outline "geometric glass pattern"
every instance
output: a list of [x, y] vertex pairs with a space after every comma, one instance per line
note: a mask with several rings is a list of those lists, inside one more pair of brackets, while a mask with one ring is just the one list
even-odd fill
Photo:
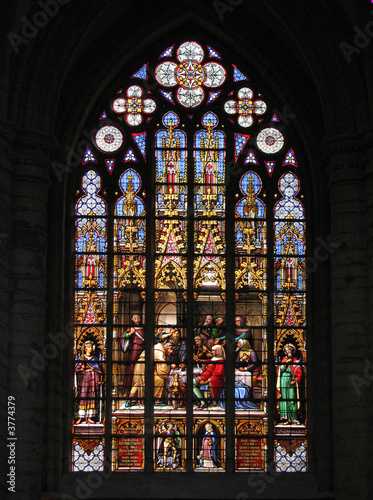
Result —
[[233, 71], [233, 78], [234, 82], [243, 81], [245, 81], [250, 80], [233, 64], [232, 63]]

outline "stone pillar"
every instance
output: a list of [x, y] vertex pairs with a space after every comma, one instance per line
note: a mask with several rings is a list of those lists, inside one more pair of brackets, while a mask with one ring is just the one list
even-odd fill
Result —
[[[364, 141], [364, 147], [366, 155], [365, 188], [367, 204], [366, 216], [367, 228], [367, 255], [368, 295], [367, 308], [368, 314], [368, 325], [367, 330], [368, 340], [365, 364], [363, 373], [361, 376], [363, 380], [363, 386], [361, 387], [362, 397], [368, 397], [369, 423], [373, 422], [373, 304], [373, 211], [373, 133], [371, 132]], [[368, 465], [368, 470], [373, 471], [373, 449], [372, 439], [368, 439], [367, 444], [370, 448], [369, 452], [370, 462]], [[367, 498], [373, 498], [373, 484], [370, 480], [370, 488]]]
[[[0, 330], [1, 334], [0, 349], [0, 389], [1, 397], [0, 426], [3, 438], [8, 438], [7, 429], [7, 410], [6, 412], [8, 397], [11, 395], [8, 390], [8, 352], [9, 330], [9, 288], [10, 284], [9, 279], [9, 255], [10, 233], [10, 220], [9, 216], [10, 212], [11, 176], [11, 163], [8, 155], [9, 143], [11, 140], [11, 131], [8, 125], [1, 123], [0, 126], [0, 228]], [[10, 473], [8, 461], [8, 448], [2, 445], [0, 455], [0, 470], [3, 471], [1, 482], [1, 487], [6, 491], [9, 485], [6, 485], [6, 474]]]
[[49, 156], [54, 147], [54, 142], [52, 138], [30, 133], [18, 134], [13, 147], [12, 185], [11, 210], [8, 215], [11, 225], [10, 254], [10, 277], [9, 346], [8, 393], [16, 398], [16, 498], [40, 499], [41, 495], [42, 476], [44, 467], [43, 460], [43, 422], [45, 389], [44, 374], [46, 362], [43, 352], [45, 332], [46, 298], [47, 202], [49, 182]]
[[[62, 471], [66, 461], [65, 454], [70, 452], [66, 446], [66, 438], [70, 441], [71, 433], [68, 429], [68, 424], [72, 421], [66, 401], [71, 401], [73, 392], [72, 387], [72, 326], [65, 318], [65, 309], [68, 298], [66, 294], [70, 294], [71, 286], [68, 279], [66, 284], [65, 257], [66, 246], [65, 241], [65, 183], [67, 179], [67, 171], [58, 171], [59, 175], [55, 173], [54, 169], [50, 167], [50, 180], [48, 212], [48, 251], [46, 263], [47, 269], [47, 281], [46, 290], [48, 299], [48, 310], [46, 320], [46, 334], [44, 348], [48, 357], [48, 361], [44, 374], [46, 382], [45, 435], [44, 475], [43, 487], [44, 491], [59, 491]], [[69, 455], [69, 464], [71, 470], [71, 459]]]
[[338, 249], [331, 257], [331, 301], [332, 305], [331, 316], [332, 351], [330, 355], [332, 370], [333, 415], [332, 420], [334, 485], [336, 498], [346, 500], [369, 498], [369, 486], [370, 478], [367, 442], [368, 430], [368, 405], [366, 395], [358, 390], [353, 377], [363, 375], [367, 346], [367, 301], [366, 206], [364, 194], [364, 158], [356, 143], [344, 141], [333, 147], [330, 158], [331, 241], [341, 243]]

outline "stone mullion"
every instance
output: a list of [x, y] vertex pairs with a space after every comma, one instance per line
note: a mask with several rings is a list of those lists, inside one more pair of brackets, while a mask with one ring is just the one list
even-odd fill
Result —
[[[363, 157], [352, 147], [347, 149], [345, 142], [339, 151], [330, 155], [331, 244], [339, 243], [337, 250], [331, 253], [331, 277], [332, 309], [331, 313], [332, 331], [332, 349], [331, 356], [332, 370], [333, 414], [332, 419], [334, 458], [334, 482], [337, 496], [342, 499], [355, 498], [358, 492], [368, 491], [369, 474], [367, 466], [368, 458], [365, 453], [354, 451], [366, 449], [365, 443], [368, 430], [367, 411], [359, 411], [366, 406], [366, 401], [357, 394], [351, 379], [353, 375], [362, 376], [367, 343], [367, 319], [366, 315], [367, 293], [366, 264], [366, 209], [364, 198]], [[355, 472], [355, 481], [351, 482], [348, 471], [352, 466]], [[356, 444], [361, 441], [361, 446]]]
[[[46, 292], [47, 212], [48, 189], [49, 185], [48, 175], [49, 145], [40, 137], [22, 137], [17, 146], [17, 152], [13, 157], [13, 172], [12, 197], [10, 217], [12, 226], [10, 244], [10, 275], [11, 285], [9, 321], [9, 356], [13, 360], [8, 372], [9, 394], [14, 396], [16, 401], [16, 436], [17, 476], [23, 480], [17, 480], [17, 493], [25, 498], [34, 498], [39, 497], [42, 485], [43, 455], [43, 425], [45, 417], [43, 395], [44, 390], [53, 391], [53, 384], [51, 380], [45, 388], [44, 382], [48, 366], [54, 357], [52, 349], [44, 352], [46, 320], [45, 316]], [[17, 421], [23, 424], [17, 426]]]

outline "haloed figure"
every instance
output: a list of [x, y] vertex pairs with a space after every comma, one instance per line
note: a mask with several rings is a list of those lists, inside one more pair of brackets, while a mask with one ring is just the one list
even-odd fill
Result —
[[97, 358], [94, 354], [95, 346], [93, 341], [86, 341], [84, 344], [84, 353], [78, 360], [78, 362], [75, 367], [75, 371], [77, 375], [77, 392], [79, 400], [78, 403], [78, 419], [75, 424], [80, 424], [84, 419], [88, 423], [95, 423], [94, 419], [96, 419], [98, 415], [98, 411], [100, 391], [100, 385], [102, 382], [103, 373], [101, 367], [98, 362]]
[[277, 369], [277, 382], [276, 386], [277, 390], [277, 397], [279, 398], [280, 420], [283, 425], [294, 424], [299, 425], [300, 423], [298, 419], [298, 411], [300, 407], [299, 387], [303, 374], [302, 368], [300, 365], [300, 360], [294, 356], [296, 350], [294, 344], [286, 344], [283, 349], [285, 356]]
[[214, 432], [212, 425], [210, 423], [206, 423], [205, 428], [205, 433], [204, 437], [202, 441], [202, 445], [201, 456], [203, 460], [203, 467], [207, 467], [212, 466], [219, 467], [220, 463], [219, 459], [217, 455], [217, 439]]

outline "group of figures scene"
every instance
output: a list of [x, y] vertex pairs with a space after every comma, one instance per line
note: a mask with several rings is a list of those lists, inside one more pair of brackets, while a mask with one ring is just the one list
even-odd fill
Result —
[[[155, 427], [156, 439], [154, 443], [156, 470], [164, 468], [172, 455], [171, 469], [182, 470], [185, 462], [185, 419], [179, 417], [186, 413], [187, 393], [187, 369], [193, 369], [193, 411], [198, 421], [216, 419], [224, 422], [225, 397], [226, 335], [224, 316], [206, 314], [197, 324], [193, 331], [193, 363], [187, 361], [185, 327], [155, 325], [154, 331], [154, 404], [155, 414], [162, 419], [163, 427]], [[258, 464], [258, 456], [264, 457], [266, 448], [267, 420], [266, 416], [267, 376], [265, 329], [247, 326], [245, 316], [235, 316], [235, 351], [233, 355], [235, 363], [235, 409], [241, 429], [247, 427], [237, 442], [237, 470], [255, 469], [254, 464]], [[130, 468], [128, 456], [136, 456], [126, 451], [122, 439], [133, 447], [133, 439], [137, 440], [138, 451], [144, 430], [140, 422], [144, 411], [145, 385], [145, 329], [141, 314], [132, 314], [130, 323], [113, 341], [113, 390], [113, 422], [116, 426], [126, 417], [139, 436], [134, 437], [117, 438], [113, 451], [119, 469]], [[102, 433], [104, 420], [105, 396], [104, 392], [105, 364], [103, 353], [93, 336], [91, 327], [91, 339], [82, 341], [75, 366], [76, 378], [76, 401], [75, 428], [83, 433]], [[289, 437], [305, 433], [301, 431], [305, 419], [304, 388], [304, 360], [300, 357], [296, 342], [288, 341], [276, 358], [277, 421], [282, 435]], [[202, 449], [207, 453], [208, 448], [201, 448], [195, 458], [195, 468], [221, 468], [220, 458], [212, 462], [198, 458]], [[163, 325], [175, 324], [177, 319], [168, 313], [172, 308], [172, 304], [166, 304], [158, 318]], [[215, 429], [215, 440], [220, 443], [216, 453], [224, 448], [224, 436]], [[258, 430], [254, 439], [249, 433], [254, 421]], [[289, 329], [283, 337], [283, 341], [291, 339], [293, 332]], [[262, 323], [258, 316], [250, 318], [252, 323]], [[134, 466], [136, 470], [143, 458], [143, 453]], [[121, 450], [123, 460], [118, 459], [118, 446]], [[168, 459], [164, 461], [165, 445]], [[251, 458], [246, 460], [246, 450]]]

